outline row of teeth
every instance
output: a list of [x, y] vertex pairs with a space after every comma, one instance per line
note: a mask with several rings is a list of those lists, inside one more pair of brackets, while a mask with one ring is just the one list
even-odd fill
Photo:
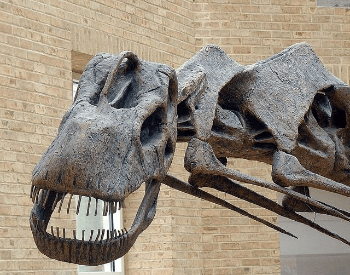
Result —
[[[45, 209], [51, 190], [46, 190], [32, 185], [30, 194], [30, 198], [32, 198], [32, 202], [37, 204], [39, 203]], [[103, 201], [103, 216], [107, 216], [108, 213], [116, 213], [117, 209], [119, 210], [125, 207], [124, 201], [111, 202]], [[54, 202], [52, 205], [52, 210], [54, 210], [59, 202], [58, 213], [62, 212], [61, 211], [64, 200], [67, 194], [65, 193], [56, 193]], [[67, 214], [69, 214], [72, 199], [74, 195], [70, 194], [68, 200], [67, 210]], [[90, 211], [92, 198], [88, 196], [88, 203], [86, 215], [87, 217], [90, 213]], [[79, 213], [80, 206], [82, 195], [79, 195], [76, 211], [76, 215], [80, 214]], [[99, 200], [95, 198], [95, 209], [94, 214], [96, 217], [98, 210], [98, 206]]]
[[[94, 232], [94, 230], [91, 230], [90, 237], [88, 241], [90, 242], [94, 240], [94, 242], [101, 241], [104, 239], [106, 233], [106, 238], [105, 238], [107, 241], [114, 238], [117, 239], [121, 237], [122, 236], [127, 234], [127, 230], [124, 228], [125, 229], [118, 230], [116, 229], [112, 230], [98, 229], [96, 238], [93, 238]], [[61, 236], [59, 227], [53, 228], [55, 227], [51, 226], [51, 234], [54, 238], [55, 236], [58, 238], [63, 237], [61, 238], [66, 239], [66, 230], [67, 229], [63, 228]], [[33, 222], [38, 229], [38, 223], [39, 223], [33, 216], [32, 218]], [[85, 230], [82, 230], [81, 240], [84, 241], [85, 237]], [[75, 240], [77, 239], [76, 230], [73, 230], [73, 239]], [[44, 221], [42, 221], [41, 228], [44, 228], [45, 224], [44, 225]]]
[[[108, 241], [113, 238], [117, 239], [121, 237], [122, 236], [127, 234], [127, 230], [125, 228], [120, 230], [113, 229], [115, 230], [109, 230], [101, 229], [103, 230], [98, 229], [96, 238], [93, 238], [94, 232], [92, 229], [90, 235], [89, 239], [85, 239], [90, 242], [92, 241], [96, 242], [101, 241], [106, 237], [105, 240]], [[51, 234], [54, 238], [55, 236], [58, 238], [63, 237], [61, 238], [66, 239], [66, 232], [65, 228], [63, 228], [61, 237], [60, 235], [60, 231], [59, 227], [53, 228], [55, 227], [51, 226]], [[81, 240], [84, 241], [85, 237], [85, 230], [82, 230]], [[73, 230], [73, 240], [77, 240], [76, 230]]]
[[77, 231], [73, 230], [73, 237], [71, 238], [66, 236], [66, 230], [51, 226], [51, 234], [45, 231], [46, 225], [44, 221], [37, 220], [33, 213], [31, 217], [32, 222], [31, 225], [35, 241], [40, 251], [49, 256], [56, 259], [67, 262], [72, 263], [88, 265], [98, 265], [110, 262], [117, 258], [123, 256], [122, 252], [129, 241], [129, 235], [126, 229], [112, 231], [103, 229], [95, 230], [98, 236], [94, 236], [94, 231], [91, 229], [91, 234], [84, 231], [82, 231], [82, 236], [77, 236]]
[[[117, 230], [116, 229], [112, 230], [98, 229], [97, 231], [97, 235], [94, 239], [94, 230], [91, 230], [90, 237], [85, 241], [96, 243], [100, 241], [106, 240], [108, 243], [108, 241], [112, 241], [114, 239], [116, 240], [121, 238], [127, 236], [128, 231], [124, 228], [125, 229]], [[66, 235], [66, 230], [67, 229], [63, 228], [61, 236], [59, 227], [53, 228], [55, 227], [51, 226], [51, 233], [52, 237], [60, 238], [64, 239], [68, 239]], [[34, 218], [34, 216], [32, 216], [32, 220], [35, 227], [45, 234], [49, 234], [48, 233], [43, 231], [45, 225], [43, 220], [40, 227], [38, 226], [39, 222], [39, 221]], [[72, 240], [77, 242], [77, 239], [76, 230], [73, 230], [73, 236]], [[85, 230], [82, 230], [81, 241], [84, 242], [85, 240]]]

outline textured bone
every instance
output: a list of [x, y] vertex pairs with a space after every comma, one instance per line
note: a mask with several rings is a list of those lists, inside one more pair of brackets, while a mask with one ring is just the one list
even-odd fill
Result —
[[209, 139], [218, 97], [218, 93], [225, 84], [237, 73], [242, 71], [244, 67], [234, 61], [221, 49], [214, 45], [207, 45], [177, 70], [177, 74], [179, 85], [178, 112], [179, 114], [179, 127], [178, 140], [189, 140], [194, 134], [198, 138], [205, 140]]
[[310, 170], [315, 171], [322, 175], [329, 175], [333, 171], [335, 162], [335, 145], [332, 139], [326, 131], [321, 128], [310, 109], [308, 113], [305, 115], [304, 120], [299, 126], [298, 133], [299, 131], [296, 147], [292, 150], [292, 154], [298, 157], [303, 166]]
[[[282, 202], [283, 207], [284, 207], [291, 210], [295, 212], [311, 212], [332, 215], [328, 212], [324, 211], [324, 210], [298, 200], [288, 195], [284, 195]], [[309, 197], [310, 195], [310, 191], [308, 187], [306, 186], [292, 186], [290, 189], [294, 191], [305, 195]], [[342, 210], [330, 205], [320, 201], [317, 201], [343, 214], [348, 217], [350, 217], [350, 213], [346, 211]]]
[[[139, 234], [146, 229], [154, 218], [161, 181], [171, 187], [238, 212], [288, 235], [293, 235], [276, 226], [203, 191], [199, 187], [206, 186], [233, 195], [318, 230], [349, 245], [348, 241], [295, 213], [295, 211], [313, 211], [330, 215], [349, 221], [350, 213], [310, 198], [307, 185], [346, 196], [350, 195], [350, 137], [349, 132], [350, 88], [329, 73], [308, 45], [301, 42], [266, 60], [245, 67], [235, 62], [216, 46], [208, 45], [177, 70], [178, 80], [174, 70], [164, 65], [139, 60], [132, 52], [124, 52], [117, 56], [108, 54], [98, 54], [87, 65], [81, 78], [74, 103], [63, 118], [56, 138], [34, 169], [31, 193], [33, 207], [30, 217], [30, 224], [38, 249], [47, 256], [58, 260], [80, 264], [98, 265], [112, 261], [124, 255], [131, 248]], [[51, 234], [46, 232], [51, 216], [57, 205], [60, 213], [65, 195], [69, 196], [67, 214], [74, 194], [79, 196], [76, 213], [79, 213], [81, 199], [83, 195], [89, 198], [86, 214], [93, 213], [91, 199], [95, 198], [95, 216], [99, 199], [103, 200], [103, 215], [112, 214], [119, 208], [124, 207], [124, 199], [143, 183], [147, 186], [145, 194], [130, 230], [112, 230], [98, 229], [96, 239], [91, 230], [90, 237], [82, 231], [82, 240], [78, 239], [73, 229], [73, 239], [66, 238], [65, 228], [61, 238], [58, 227], [51, 227]], [[228, 157], [237, 157], [273, 164], [273, 184], [224, 167]], [[165, 174], [172, 161], [176, 140], [190, 142], [186, 151], [185, 168], [192, 173], [188, 184]], [[285, 194], [282, 206], [235, 182], [230, 179], [246, 182]]]
[[177, 89], [175, 73], [172, 69], [164, 65], [139, 60], [130, 53], [126, 62], [121, 62], [125, 54], [117, 56], [104, 54], [95, 57], [90, 61], [81, 78], [75, 102], [62, 120], [58, 135], [33, 171], [33, 184], [42, 188], [52, 187], [59, 192], [68, 192], [72, 194], [79, 194], [111, 201], [120, 201], [137, 189], [144, 182], [154, 179], [163, 179], [171, 163], [176, 141], [176, 109]]
[[163, 182], [165, 184], [173, 188], [183, 192], [205, 200], [222, 206], [238, 213], [242, 215], [250, 218], [261, 223], [282, 233], [296, 238], [294, 235], [273, 224], [272, 224], [267, 221], [255, 216], [250, 214], [246, 211], [235, 206], [227, 202], [208, 193], [180, 180], [173, 177], [169, 175], [167, 175]]
[[277, 147], [282, 150], [289, 152], [295, 147], [298, 133], [298, 128], [310, 106], [317, 91], [322, 90], [332, 85], [342, 85], [343, 83], [329, 72], [322, 64], [310, 46], [304, 43], [300, 43], [290, 47], [278, 54], [264, 61], [246, 67], [244, 71], [238, 74], [220, 91], [218, 103], [221, 107], [225, 106], [229, 109], [237, 108], [245, 116], [248, 112], [264, 124], [277, 142]]
[[336, 210], [316, 201], [311, 198], [294, 191], [282, 187], [276, 184], [252, 177], [235, 170], [226, 168], [216, 157], [211, 147], [208, 143], [198, 140], [200, 139], [193, 138], [188, 145], [185, 156], [185, 166], [186, 170], [195, 175], [198, 174], [207, 174], [218, 175], [262, 187], [288, 195], [296, 199], [315, 206], [330, 213], [332, 215], [346, 220], [350, 219]]
[[[325, 174], [318, 170], [314, 170], [306, 166], [305, 167], [312, 171], [347, 185], [350, 186], [350, 180], [349, 173], [350, 169], [349, 158], [349, 149], [350, 140], [349, 136], [350, 130], [350, 109], [349, 111], [350, 103], [350, 87], [343, 85], [335, 86], [337, 85], [332, 85], [316, 98], [312, 107], [312, 110], [316, 117], [317, 122], [328, 135], [334, 143], [335, 157], [333, 169], [329, 174]], [[298, 157], [302, 163], [305, 158]]]
[[[124, 255], [132, 246], [139, 234], [148, 227], [154, 216], [159, 187], [158, 181], [164, 178], [171, 163], [175, 149], [177, 117], [176, 111], [177, 95], [177, 81], [174, 70], [168, 66], [139, 60], [136, 55], [130, 52], [124, 52], [119, 55], [97, 54], [86, 67], [80, 81], [75, 101], [63, 118], [59, 128], [58, 135], [33, 171], [33, 187], [31, 195], [36, 202], [32, 210], [31, 226], [35, 242], [42, 253], [54, 259], [81, 264], [98, 265], [109, 262]], [[143, 182], [147, 185], [145, 200], [141, 204], [132, 227], [127, 233], [123, 233], [116, 239], [103, 240], [106, 231], [102, 230], [91, 249], [92, 256], [88, 257], [91, 245], [88, 240], [78, 240], [75, 235], [73, 240], [47, 236], [45, 230], [57, 203], [61, 200], [58, 210], [60, 213], [65, 195], [69, 195], [67, 212], [68, 214], [73, 194], [80, 195], [76, 212], [79, 213], [81, 195], [89, 198], [86, 215], [93, 213], [91, 199], [102, 199], [104, 203], [103, 216], [116, 211], [118, 202], [123, 206], [124, 199], [131, 193], [139, 188]], [[62, 241], [62, 249], [54, 249], [52, 242]], [[39, 222], [43, 224], [41, 228], [34, 227]], [[51, 241], [42, 243], [42, 239]], [[48, 196], [44, 201], [44, 193]], [[68, 253], [74, 255], [69, 258]]]
[[289, 154], [279, 151], [274, 154], [274, 163], [272, 167], [272, 173], [273, 181], [283, 186], [306, 186], [321, 189], [323, 190], [340, 194], [344, 196], [350, 197], [350, 187], [347, 186], [312, 172], [302, 167], [297, 158]]
[[[275, 213], [282, 216], [309, 226], [314, 229], [329, 236], [339, 240], [344, 243], [349, 245], [350, 243], [349, 241], [328, 230], [308, 219], [296, 213], [292, 210], [281, 206], [275, 202], [255, 192], [236, 183], [229, 179], [222, 176], [216, 176], [205, 174], [192, 174], [189, 180], [190, 183], [196, 185], [210, 187], [215, 189], [229, 194], [254, 204], [258, 205]], [[330, 214], [330, 212], [320, 210], [324, 213]], [[189, 193], [179, 188], [177, 189], [187, 193]], [[196, 189], [196, 192], [192, 191], [194, 193], [199, 193]], [[293, 198], [296, 202], [301, 202], [297, 200]], [[202, 199], [206, 199], [205, 197], [201, 197]], [[350, 221], [350, 218], [345, 220]], [[288, 233], [282, 232], [288, 235]]]

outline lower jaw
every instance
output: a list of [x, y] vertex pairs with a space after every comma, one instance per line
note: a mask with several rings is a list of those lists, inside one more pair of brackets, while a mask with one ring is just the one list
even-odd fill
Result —
[[[98, 230], [97, 237], [84, 238], [84, 233], [81, 240], [77, 239], [73, 229], [73, 238], [66, 238], [64, 229], [60, 237], [58, 227], [56, 237], [51, 226], [51, 235], [46, 230], [52, 214], [59, 200], [63, 200], [63, 196], [53, 191], [37, 192], [32, 197], [34, 205], [30, 215], [30, 224], [34, 240], [40, 252], [50, 258], [65, 262], [83, 265], [95, 266], [111, 262], [125, 255], [131, 248], [135, 242], [139, 234], [146, 229], [154, 218], [155, 212], [160, 186], [160, 182], [152, 180], [146, 183], [146, 188], [144, 197], [140, 205], [131, 228], [128, 232], [123, 230], [116, 232], [107, 231], [107, 238]], [[115, 210], [115, 204], [111, 203], [110, 210]], [[93, 236], [93, 231], [90, 235]]]
[[44, 228], [45, 227], [44, 223], [36, 219], [34, 213], [32, 212], [30, 220], [30, 224], [34, 239], [39, 251], [50, 258], [65, 262], [83, 265], [95, 266], [107, 263], [121, 257], [128, 252], [135, 240], [130, 234], [126, 232], [117, 235], [113, 234], [105, 239], [99, 238], [87, 240], [81, 240], [74, 238], [65, 238], [65, 236], [54, 236], [46, 232]]

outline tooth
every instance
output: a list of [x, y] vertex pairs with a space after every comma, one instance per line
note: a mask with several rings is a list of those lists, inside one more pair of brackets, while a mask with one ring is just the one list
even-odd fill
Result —
[[125, 232], [126, 235], [128, 232], [126, 228], [124, 228]]
[[91, 233], [89, 241], [90, 243], [92, 241], [92, 237], [93, 237], [94, 230], [91, 230]]
[[40, 191], [40, 188], [38, 188], [36, 193], [35, 196], [35, 203], [38, 204], [38, 199]]
[[66, 237], [65, 232], [65, 228], [63, 228], [63, 239], [67, 238]]
[[98, 240], [100, 235], [100, 229], [98, 229], [98, 233], [96, 239], [95, 240], [95, 244]]
[[97, 216], [98, 206], [98, 200], [96, 197], [95, 201], [96, 199], [95, 210], [95, 214], [93, 215]]
[[83, 196], [79, 195], [78, 203], [77, 206], [76, 215], [80, 214], [79, 213], [80, 205], [82, 197]]
[[32, 199], [33, 204], [35, 202], [35, 198], [37, 190], [37, 187], [34, 186], [33, 190]]
[[125, 201], [123, 200], [121, 201], [120, 202], [120, 208], [125, 208]]
[[69, 211], [71, 202], [73, 195], [74, 194], [71, 194], [69, 200], [67, 208], [67, 214], [69, 214]]
[[39, 191], [38, 201], [41, 206], [42, 208], [43, 206], [43, 201], [44, 191], [46, 190], [42, 189], [41, 189], [40, 193]]
[[90, 215], [89, 214], [89, 210], [91, 201], [91, 197], [89, 197], [89, 199], [88, 203], [86, 216]]
[[39, 200], [41, 207], [44, 208], [44, 193], [46, 193], [46, 192], [43, 188], [40, 193]]
[[35, 200], [37, 200], [38, 195], [40, 191], [40, 189], [41, 188], [37, 187], [35, 193]]
[[118, 238], [117, 230], [115, 228], [114, 230], [114, 237], [117, 238]]
[[56, 193], [55, 199], [52, 205], [51, 211], [52, 209], [52, 212], [55, 208], [59, 200], [59, 193]]
[[84, 242], [84, 236], [85, 230], [82, 230], [82, 242]]
[[41, 189], [39, 188], [36, 195], [36, 203], [39, 204], [40, 202], [40, 193]]
[[66, 195], [66, 193], [63, 193], [63, 198], [62, 196], [61, 202], [59, 206], [58, 213], [60, 213], [64, 200], [64, 199]]
[[101, 240], [102, 241], [104, 236], [105, 230], [106, 229], [102, 229]]
[[48, 190], [46, 193], [45, 200], [43, 204], [44, 209], [45, 208], [50, 194], [51, 190]]
[[32, 200], [32, 204], [33, 202], [34, 204], [35, 198], [36, 187], [33, 185], [32, 184], [31, 192], [30, 196]]
[[33, 203], [36, 203], [37, 199], [37, 195], [40, 190], [38, 187], [36, 187], [33, 194]]
[[106, 216], [108, 212], [108, 202], [104, 201], [103, 216]]
[[59, 227], [56, 227], [57, 236], [59, 239]]
[[119, 237], [122, 235], [119, 229], [118, 231], [118, 237]]
[[77, 250], [76, 252], [77, 247], [76, 230], [73, 230], [73, 237], [72, 242], [68, 242], [70, 243], [70, 251], [69, 256], [70, 254], [70, 259], [72, 263], [76, 262], [77, 255], [76, 254]]
[[51, 233], [54, 238], [54, 233], [53, 226], [51, 226]]
[[35, 187], [33, 184], [31, 187], [30, 196], [30, 198], [33, 198], [33, 194]]
[[109, 239], [109, 234], [110, 236], [109, 231], [108, 229], [107, 232], [107, 236], [106, 240], [108, 241]]

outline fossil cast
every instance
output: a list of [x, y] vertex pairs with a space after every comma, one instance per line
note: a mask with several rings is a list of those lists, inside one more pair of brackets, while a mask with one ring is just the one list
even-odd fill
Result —
[[[350, 195], [349, 127], [350, 88], [329, 72], [322, 64], [309, 45], [301, 42], [268, 59], [249, 66], [243, 66], [235, 62], [218, 47], [213, 45], [206, 46], [176, 71], [165, 65], [140, 60], [134, 53], [124, 52], [118, 55], [98, 54], [87, 65], [81, 77], [74, 102], [63, 118], [56, 137], [33, 171], [31, 195], [33, 207], [30, 217], [30, 223], [36, 245], [41, 252], [51, 258], [67, 262], [88, 265], [98, 265], [115, 260], [128, 252], [140, 234], [149, 226], [155, 215], [160, 184], [164, 184], [193, 196], [215, 203], [249, 217], [285, 234], [294, 235], [277, 226], [204, 191], [201, 187], [209, 187], [237, 197], [265, 208], [290, 219], [307, 225], [349, 245], [349, 241], [297, 213], [307, 211], [331, 215], [349, 222], [350, 213], [312, 198], [308, 187], [316, 188], [342, 195], [346, 201]], [[103, 205], [103, 214], [116, 211], [130, 194], [139, 188], [145, 182], [145, 193], [131, 228], [117, 231], [99, 230], [79, 239], [48, 228], [53, 211], [61, 208], [64, 200], [70, 205], [74, 194], [78, 199], [76, 212], [80, 212], [80, 202], [83, 195], [89, 199], [87, 214], [92, 200]], [[226, 167], [227, 157], [261, 161], [272, 165], [272, 182], [265, 181]], [[191, 174], [187, 183], [167, 174], [173, 158], [176, 142], [188, 142], [185, 157], [185, 169]], [[250, 189], [248, 185], [256, 185], [284, 194], [283, 202], [279, 204]]]

